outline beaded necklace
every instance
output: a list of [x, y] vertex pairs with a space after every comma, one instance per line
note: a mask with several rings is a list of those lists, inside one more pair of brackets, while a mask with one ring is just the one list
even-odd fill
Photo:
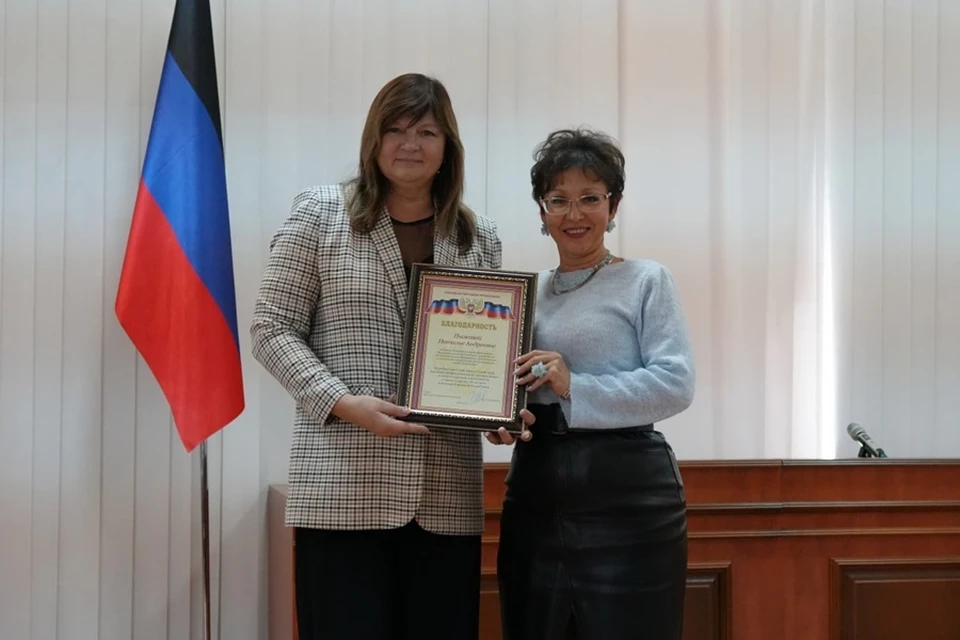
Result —
[[[608, 250], [605, 256], [601, 261], [591, 268], [577, 271], [571, 273], [580, 276], [569, 279], [556, 268], [551, 279], [551, 288], [554, 295], [562, 295], [579, 289], [592, 279], [598, 271], [613, 261], [615, 256]], [[567, 279], [567, 283], [558, 283], [558, 280], [563, 280]], [[587, 275], [579, 275], [585, 272]]]

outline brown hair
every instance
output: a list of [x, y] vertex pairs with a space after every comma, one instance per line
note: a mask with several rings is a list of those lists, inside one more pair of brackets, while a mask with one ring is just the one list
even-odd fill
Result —
[[437, 208], [436, 225], [440, 232], [451, 237], [456, 236], [461, 251], [470, 247], [475, 237], [477, 226], [474, 214], [462, 201], [464, 177], [464, 151], [451, 101], [445, 87], [437, 80], [418, 73], [411, 73], [396, 77], [381, 88], [371, 104], [362, 134], [358, 174], [348, 182], [347, 209], [351, 218], [351, 226], [356, 232], [369, 233], [375, 226], [389, 189], [389, 183], [377, 163], [382, 137], [388, 127], [399, 119], [410, 117], [415, 123], [430, 112], [445, 135], [444, 159], [432, 185], [432, 195]]

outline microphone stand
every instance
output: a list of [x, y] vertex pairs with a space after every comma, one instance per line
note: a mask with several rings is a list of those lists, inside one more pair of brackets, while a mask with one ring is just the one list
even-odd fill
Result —
[[860, 449], [857, 456], [859, 458], [868, 458], [879, 459], [887, 457], [883, 450], [879, 448], [879, 455], [875, 455], [871, 453], [865, 446], [861, 445]]

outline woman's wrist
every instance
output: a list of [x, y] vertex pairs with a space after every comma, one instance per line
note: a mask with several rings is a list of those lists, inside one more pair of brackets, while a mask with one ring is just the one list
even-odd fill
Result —
[[349, 422], [353, 422], [352, 410], [353, 402], [357, 397], [352, 394], [346, 394], [341, 396], [333, 406], [330, 413], [340, 419]]

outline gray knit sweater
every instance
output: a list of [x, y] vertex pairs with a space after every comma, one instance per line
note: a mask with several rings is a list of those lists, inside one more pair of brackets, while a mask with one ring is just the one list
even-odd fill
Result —
[[554, 294], [551, 287], [552, 271], [540, 272], [533, 348], [558, 352], [563, 355], [571, 372], [571, 400], [560, 400], [547, 386], [535, 391], [528, 401], [539, 403], [560, 403], [571, 429], [611, 429], [656, 423], [684, 411], [693, 401], [695, 380], [694, 365], [684, 316], [671, 274], [665, 267], [653, 261], [628, 260], [606, 266], [581, 288], [562, 295]]

